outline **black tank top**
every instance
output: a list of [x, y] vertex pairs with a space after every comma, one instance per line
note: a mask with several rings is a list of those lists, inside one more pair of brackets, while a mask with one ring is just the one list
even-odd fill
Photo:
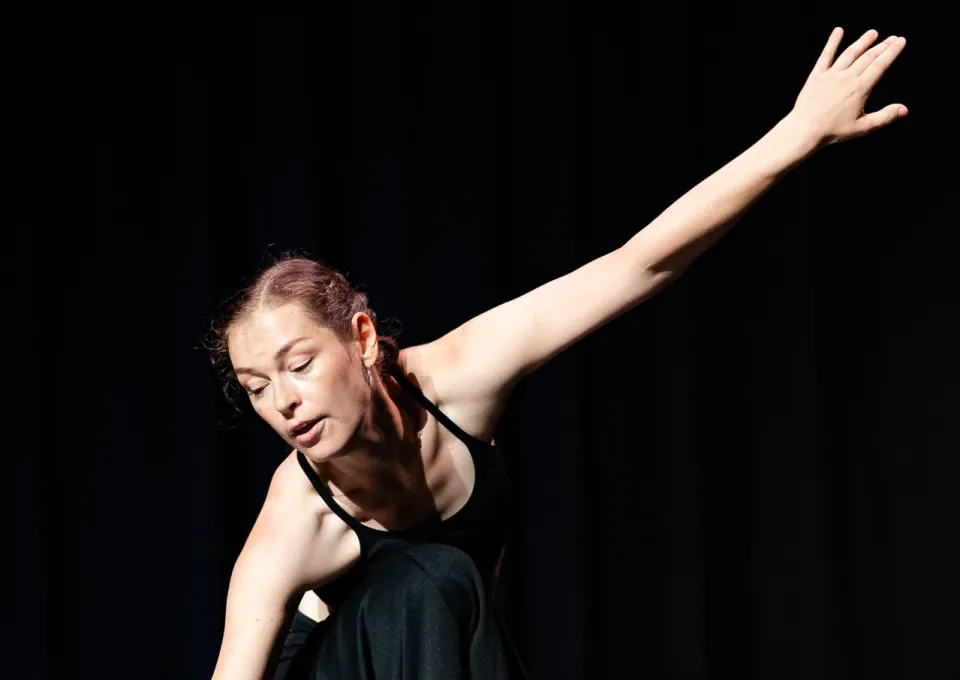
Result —
[[367, 527], [349, 514], [339, 505], [301, 452], [296, 452], [299, 464], [328, 507], [358, 535], [361, 554], [356, 564], [338, 578], [313, 591], [332, 611], [339, 606], [362, 577], [365, 570], [379, 554], [419, 542], [442, 543], [458, 547], [472, 557], [489, 588], [492, 584], [504, 546], [507, 520], [510, 513], [509, 481], [498, 448], [465, 433], [398, 370], [391, 372], [402, 387], [446, 428], [468, 447], [475, 469], [475, 482], [467, 503], [451, 517], [418, 528], [398, 531], [385, 531]]

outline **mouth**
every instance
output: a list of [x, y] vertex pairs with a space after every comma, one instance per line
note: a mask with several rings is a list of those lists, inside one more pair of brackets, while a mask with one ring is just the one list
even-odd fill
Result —
[[320, 417], [303, 422], [290, 430], [290, 434], [301, 444], [308, 445], [314, 443], [321, 429], [324, 418]]

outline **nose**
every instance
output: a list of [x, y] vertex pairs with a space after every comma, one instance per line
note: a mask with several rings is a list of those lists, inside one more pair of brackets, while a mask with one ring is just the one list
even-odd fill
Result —
[[281, 379], [275, 383], [273, 392], [274, 396], [275, 407], [277, 411], [285, 415], [292, 414], [301, 401], [297, 392], [286, 384], [286, 381]]

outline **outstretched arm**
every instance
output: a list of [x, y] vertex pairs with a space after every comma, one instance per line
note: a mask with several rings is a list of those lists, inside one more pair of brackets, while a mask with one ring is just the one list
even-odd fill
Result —
[[867, 49], [877, 36], [872, 30], [848, 47], [834, 63], [833, 58], [843, 32], [836, 28], [797, 99], [794, 109], [755, 144], [685, 194], [626, 244], [627, 258], [640, 263], [646, 276], [660, 285], [683, 271], [701, 254], [721, 237], [782, 177], [821, 147], [863, 135], [888, 124], [908, 113], [905, 106], [896, 103], [874, 113], [864, 115], [863, 107], [872, 88], [905, 45], [905, 39], [892, 36], [872, 48]]
[[534, 290], [479, 315], [433, 343], [418, 349], [419, 363], [429, 375], [439, 401], [453, 407], [464, 428], [485, 440], [491, 436], [506, 399], [515, 382], [593, 331], [652, 296], [680, 274], [727, 231], [773, 184], [822, 146], [857, 137], [888, 124], [907, 113], [903, 105], [895, 104], [865, 115], [863, 106], [876, 83], [902, 50], [906, 40], [892, 37], [870, 48], [878, 34], [870, 30], [836, 57], [843, 31], [835, 29], [797, 98], [794, 109], [751, 147], [690, 190], [620, 248]]

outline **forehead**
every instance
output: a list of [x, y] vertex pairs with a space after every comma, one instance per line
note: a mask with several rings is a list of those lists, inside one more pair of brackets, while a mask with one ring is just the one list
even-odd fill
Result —
[[296, 304], [286, 304], [272, 309], [261, 309], [254, 312], [233, 327], [230, 332], [228, 340], [228, 351], [233, 364], [247, 366], [272, 363], [274, 355], [284, 345], [296, 339], [306, 337], [317, 342], [326, 342], [333, 338], [333, 332], [329, 329], [319, 326]]

